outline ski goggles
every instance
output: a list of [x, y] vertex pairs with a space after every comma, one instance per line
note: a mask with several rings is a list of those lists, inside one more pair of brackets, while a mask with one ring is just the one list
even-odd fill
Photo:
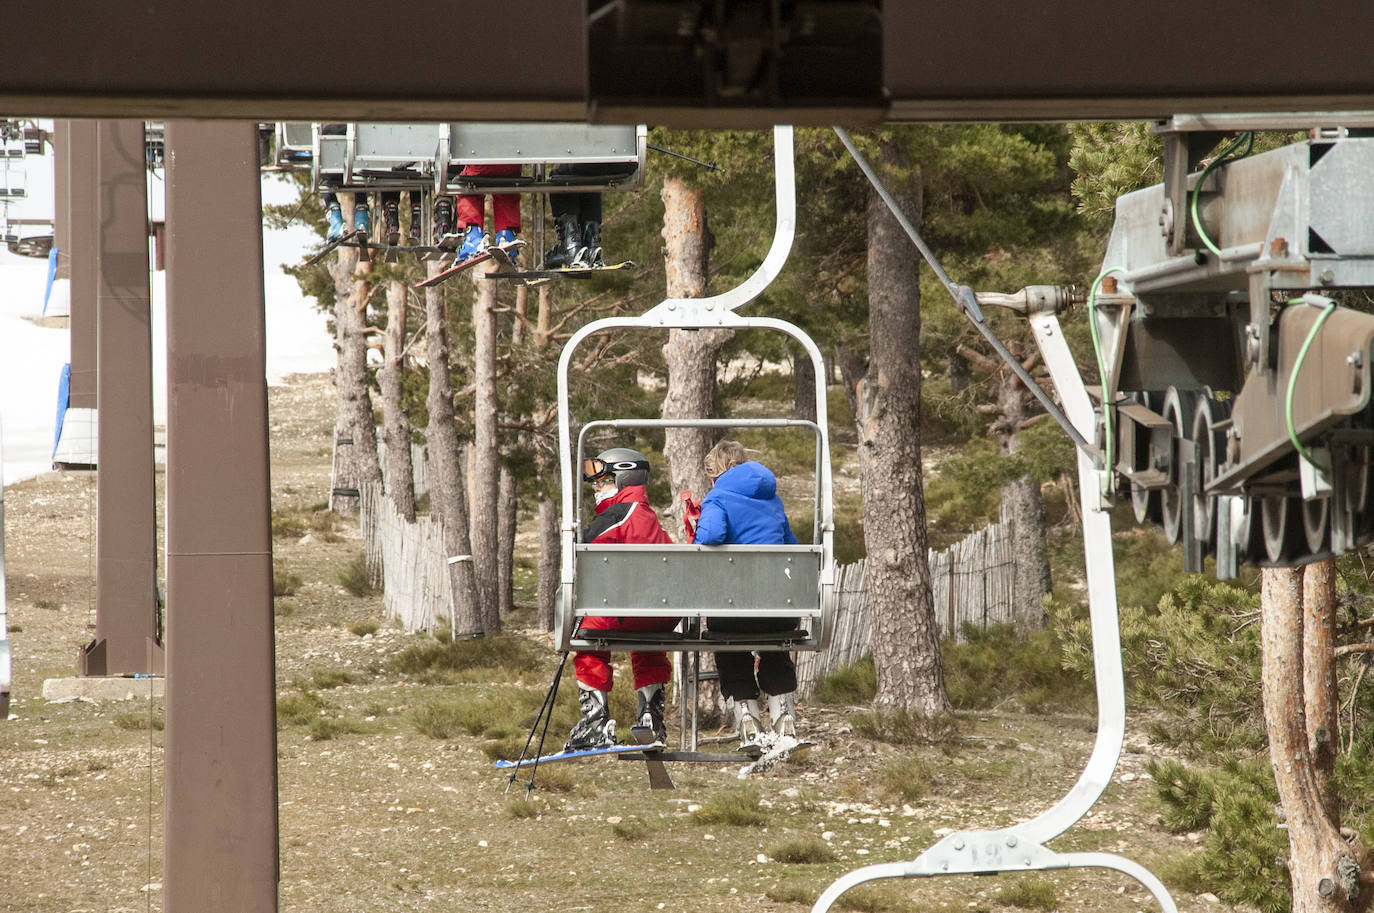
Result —
[[582, 477], [585, 482], [594, 482], [610, 476], [619, 471], [643, 470], [647, 472], [649, 465], [646, 461], [630, 460], [621, 460], [609, 463], [600, 459], [583, 459], [582, 466]]

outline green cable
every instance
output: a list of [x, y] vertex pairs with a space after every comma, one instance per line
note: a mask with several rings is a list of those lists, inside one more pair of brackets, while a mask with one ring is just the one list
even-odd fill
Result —
[[1198, 203], [1201, 190], [1209, 174], [1226, 161], [1242, 142], [1248, 142], [1246, 150], [1238, 158], [1248, 155], [1253, 147], [1253, 131], [1246, 131], [1239, 136], [1203, 170], [1196, 183], [1190, 201], [1190, 211], [1192, 223], [1204, 246], [1215, 255], [1219, 257], [1222, 252], [1210, 238], [1203, 227], [1198, 212]]
[[1108, 401], [1108, 389], [1107, 374], [1101, 348], [1101, 344], [1095, 318], [1095, 299], [1101, 284], [1108, 275], [1115, 272], [1124, 272], [1125, 268], [1121, 266], [1112, 266], [1104, 269], [1099, 273], [1091, 287], [1087, 303], [1091, 337], [1097, 366], [1102, 387], [1102, 397], [1106, 461], [1105, 466], [1111, 479], [1114, 454], [1114, 442], [1110, 409]]
[[[1299, 372], [1311, 345], [1324, 323], [1336, 306], [1334, 302], [1328, 302], [1308, 333], [1299, 351], [1291, 373], [1285, 401], [1286, 421], [1288, 436], [1301, 458], [1311, 464], [1315, 465], [1296, 435], [1293, 417], [1293, 399]], [[1290, 304], [1304, 299], [1291, 299]]]

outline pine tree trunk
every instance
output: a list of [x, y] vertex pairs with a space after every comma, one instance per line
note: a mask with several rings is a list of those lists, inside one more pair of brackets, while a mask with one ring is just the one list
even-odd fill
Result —
[[791, 357], [794, 388], [794, 398], [793, 415], [796, 419], [814, 421], [816, 417], [816, 385], [815, 368], [808, 353], [801, 351], [792, 353]]
[[1339, 797], [1329, 787], [1334, 774], [1339, 737], [1338, 702], [1334, 655], [1336, 635], [1336, 571], [1334, 559], [1328, 559], [1305, 566], [1304, 573], [1303, 613], [1303, 678], [1304, 707], [1308, 749], [1328, 816], [1334, 821], [1339, 821]]
[[406, 336], [406, 286], [401, 280], [391, 279], [387, 287], [387, 322], [383, 364], [378, 376], [384, 421], [384, 439], [386, 444], [388, 493], [396, 510], [408, 522], [415, 522], [415, 495], [410, 441], [411, 429], [409, 417], [401, 407], [404, 367], [402, 355]]
[[[364, 266], [359, 264], [357, 248], [339, 247], [333, 274], [336, 298], [335, 310], [337, 363], [336, 384], [338, 399], [335, 469], [330, 501], [331, 509], [343, 515], [357, 515], [360, 499], [354, 492], [366, 485], [380, 483], [381, 473], [377, 450], [375, 421], [372, 410], [366, 354], [366, 310], [370, 289]], [[344, 218], [352, 222], [352, 202], [345, 193], [343, 199]]]
[[499, 460], [497, 423], [498, 407], [496, 388], [496, 282], [483, 279], [481, 273], [495, 271], [493, 267], [474, 270], [473, 283], [476, 287], [472, 310], [474, 341], [474, 437], [471, 449], [469, 470], [472, 476], [471, 533], [478, 594], [484, 629], [489, 635], [500, 631], [499, 560]]
[[[927, 560], [927, 538], [920, 454], [919, 288], [916, 256], [899, 224], [876, 193], [870, 193], [867, 208], [870, 347], [869, 366], [859, 391], [860, 458], [865, 539], [868, 561], [866, 580], [877, 688], [874, 706], [881, 710], [906, 710], [926, 714], [948, 711]], [[921, 198], [905, 189], [896, 195], [907, 217], [919, 225]], [[896, 164], [895, 150], [885, 150], [884, 162]]]
[[1013, 613], [1017, 627], [1023, 630], [1038, 629], [1045, 627], [1045, 613], [1041, 603], [1043, 595], [1051, 591], [1052, 584], [1046, 542], [1046, 525], [1044, 507], [1040, 486], [1027, 474], [1004, 485], [1001, 492], [1004, 515], [1012, 526], [1012, 548], [1015, 565]]
[[[1308, 747], [1314, 724], [1307, 719], [1307, 706], [1323, 705], [1334, 696], [1304, 695], [1306, 684], [1322, 692], [1333, 686], [1334, 678], [1329, 673], [1335, 658], [1329, 649], [1320, 655], [1305, 646], [1303, 569], [1263, 569], [1262, 574], [1262, 685], [1271, 759], [1290, 842], [1289, 872], [1292, 881], [1293, 913], [1357, 913], [1368, 908], [1371, 893], [1367, 883], [1362, 886], [1358, 874], [1369, 865], [1368, 854], [1358, 843], [1348, 845], [1340, 835], [1338, 819], [1329, 809], [1321, 766]], [[1314, 616], [1324, 615], [1334, 593], [1331, 569], [1309, 566], [1308, 597], [1318, 604], [1311, 609]], [[1304, 668], [1308, 661], [1318, 668], [1309, 671]]]
[[541, 496], [538, 506], [538, 531], [539, 549], [537, 591], [537, 608], [538, 628], [543, 631], [552, 631], [554, 622], [554, 603], [559, 583], [558, 579], [561, 548], [559, 532], [559, 506], [553, 497]]
[[502, 464], [499, 473], [498, 550], [497, 556], [498, 570], [498, 606], [500, 614], [504, 616], [513, 610], [513, 567], [517, 512], [517, 502], [515, 480], [509, 468]]
[[[707, 284], [710, 237], [702, 191], [688, 187], [680, 178], [666, 178], [662, 194], [665, 210], [663, 232], [668, 297], [688, 298], [705, 297]], [[714, 393], [717, 354], [733, 334], [723, 330], [673, 330], [663, 350], [668, 372], [667, 390], [660, 413], [664, 419], [713, 417]], [[664, 453], [673, 493], [689, 489], [698, 500], [706, 492], [708, 480], [702, 463], [713, 442], [706, 429], [679, 428], [666, 430]], [[674, 519], [669, 532], [681, 541], [682, 502], [674, 496], [671, 508]]]
[[[425, 289], [427, 324], [427, 355], [430, 371], [427, 404], [429, 419], [427, 438], [431, 491], [431, 513], [442, 525], [453, 605], [453, 631], [460, 636], [484, 633], [477, 593], [469, 535], [466, 484], [461, 465], [460, 446], [454, 417], [453, 394], [449, 372], [448, 313], [441, 289], [432, 286]], [[435, 261], [428, 264], [427, 275], [433, 278], [442, 266]]]

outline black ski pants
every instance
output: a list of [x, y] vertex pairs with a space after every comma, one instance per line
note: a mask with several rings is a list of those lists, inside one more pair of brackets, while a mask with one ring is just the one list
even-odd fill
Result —
[[[755, 666], [755, 654], [750, 652], [717, 652], [715, 656], [722, 694], [736, 701], [759, 700], [760, 691], [775, 695], [796, 691], [797, 683], [795, 664], [790, 653], [781, 651], [762, 651], [757, 656], [757, 670]], [[797, 629], [797, 620], [790, 618], [708, 618], [707, 627], [709, 631], [730, 633], [761, 632], [785, 632]]]

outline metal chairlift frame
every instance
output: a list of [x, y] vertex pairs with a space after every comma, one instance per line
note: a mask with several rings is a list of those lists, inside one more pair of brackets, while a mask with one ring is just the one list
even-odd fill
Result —
[[[1119, 759], [1125, 730], [1124, 682], [1111, 536], [1110, 502], [1104, 495], [1106, 470], [1100, 452], [1079, 445], [1077, 455], [1098, 712], [1096, 740], [1086, 766], [1071, 790], [1051, 808], [1023, 823], [1000, 829], [960, 831], [948, 835], [912, 860], [866, 866], [840, 877], [823, 892], [812, 907], [813, 913], [826, 913], [844, 892], [872, 880], [961, 874], [972, 875], [1088, 867], [1110, 869], [1130, 876], [1148, 890], [1165, 913], [1178, 913], [1175, 903], [1160, 879], [1140, 864], [1115, 854], [1096, 852], [1058, 852], [1043, 846], [1082, 818], [1106, 790]], [[1093, 404], [1055, 314], [1054, 304], [1043, 302], [1026, 315], [1070, 423], [1084, 441], [1096, 441], [1098, 421]], [[851, 152], [913, 242], [922, 247], [919, 236], [854, 147]]]
[[[775, 318], [739, 316], [735, 310], [758, 296], [782, 270], [795, 236], [795, 195], [792, 127], [774, 127], [777, 219], [773, 244], [756, 273], [728, 292], [705, 299], [668, 298], [639, 317], [613, 317], [594, 321], [579, 329], [564, 345], [558, 365], [559, 437], [562, 496], [562, 555], [559, 598], [555, 616], [555, 637], [557, 649], [628, 649], [677, 651], [824, 650], [832, 633], [835, 600], [833, 500], [823, 357], [813, 340], [797, 326]], [[817, 436], [816, 495], [812, 545], [684, 546], [578, 544], [577, 539], [581, 514], [580, 467], [588, 431], [604, 428], [716, 427], [808, 427]], [[578, 432], [574, 449], [568, 373], [574, 351], [589, 336], [612, 329], [768, 329], [789, 335], [806, 350], [814, 365], [817, 389], [816, 422], [771, 418], [652, 420], [607, 420], [588, 423]], [[595, 631], [595, 641], [577, 632], [577, 619], [591, 615], [675, 617], [742, 616], [802, 617], [810, 619], [806, 636], [772, 640], [760, 636], [716, 634], [708, 638], [672, 634], [619, 636], [619, 632]], [[630, 578], [633, 589], [587, 591], [616, 578]], [[587, 585], [579, 588], [579, 568]]]
[[[4, 522], [4, 502], [3, 479], [0, 477], [0, 722], [5, 721], [8, 717], [12, 676], [12, 662], [11, 647], [8, 637], [8, 610], [6, 582]], [[3, 450], [2, 433], [0, 433], [0, 467], [3, 467]]]

